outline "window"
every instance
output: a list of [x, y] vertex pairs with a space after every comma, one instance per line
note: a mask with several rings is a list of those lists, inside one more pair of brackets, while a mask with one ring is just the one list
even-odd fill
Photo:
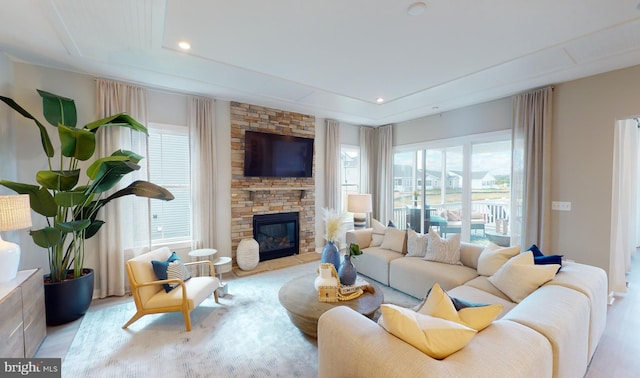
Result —
[[425, 233], [429, 226], [444, 236], [454, 233], [462, 233], [463, 240], [484, 243], [495, 233], [504, 233], [504, 229], [498, 225], [508, 223], [511, 185], [511, 147], [510, 132], [497, 132], [415, 145], [399, 147], [394, 152], [394, 218], [399, 224], [399, 228], [410, 227]]
[[341, 148], [341, 202], [340, 207], [345, 213], [347, 209], [347, 197], [349, 193], [359, 193], [360, 181], [360, 149], [358, 146], [342, 145]]
[[175, 199], [171, 201], [162, 201], [150, 200], [151, 218], [151, 237], [153, 245], [191, 241], [191, 198], [190, 175], [189, 140], [189, 129], [185, 126], [181, 126], [150, 123], [148, 144], [149, 154], [149, 173], [150, 181], [166, 188], [174, 195]]

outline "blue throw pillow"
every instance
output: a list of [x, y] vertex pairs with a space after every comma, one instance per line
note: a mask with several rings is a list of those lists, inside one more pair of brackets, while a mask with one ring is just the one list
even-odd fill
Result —
[[[174, 251], [166, 261], [151, 260], [154, 272], [159, 280], [173, 279], [177, 278], [186, 281], [192, 277], [186, 268], [177, 254]], [[166, 292], [169, 292], [179, 284], [175, 283], [165, 283], [163, 286]]]
[[[535, 244], [531, 244], [533, 245], [526, 251], [532, 251], [534, 258], [534, 263], [539, 265], [556, 264], [562, 266], [562, 259], [563, 255], [553, 255], [545, 256]], [[561, 267], [557, 270], [560, 271]]]
[[390, 221], [389, 219], [387, 227], [397, 228], [396, 227], [396, 226], [391, 219]]

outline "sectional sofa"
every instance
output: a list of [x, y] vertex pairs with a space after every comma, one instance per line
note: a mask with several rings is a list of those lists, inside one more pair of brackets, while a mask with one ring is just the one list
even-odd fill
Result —
[[[391, 239], [386, 230], [361, 229], [347, 232], [347, 243], [356, 242], [364, 252], [355, 262], [358, 272], [386, 285], [417, 298], [423, 298], [436, 282], [452, 297], [476, 303], [502, 305], [502, 311], [490, 325], [478, 332], [462, 349], [442, 359], [433, 358], [402, 339], [395, 336], [373, 321], [345, 307], [337, 307], [320, 316], [318, 327], [319, 377], [400, 376], [459, 377], [583, 377], [605, 328], [607, 305], [607, 275], [602, 269], [570, 261], [562, 261], [561, 270], [552, 272], [552, 278], [540, 286], [531, 287], [532, 292], [514, 294], [513, 290], [527, 280], [526, 273], [519, 272], [499, 288], [493, 284], [517, 257], [522, 260], [519, 247], [501, 250], [463, 242], [459, 244], [459, 263], [452, 263], [425, 260], [423, 256], [408, 254], [407, 236], [401, 243], [396, 230], [394, 243], [385, 243], [385, 239]], [[512, 256], [500, 256], [505, 251], [511, 251]]]

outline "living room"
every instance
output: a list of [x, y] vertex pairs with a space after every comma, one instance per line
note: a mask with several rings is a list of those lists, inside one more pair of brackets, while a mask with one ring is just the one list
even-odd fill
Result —
[[[622, 58], [616, 70], [559, 82], [554, 81], [551, 177], [550, 197], [555, 201], [571, 201], [572, 209], [568, 212], [552, 211], [549, 251], [564, 254], [565, 258], [610, 271], [612, 205], [612, 188], [614, 122], [619, 119], [638, 116], [640, 96], [636, 89], [640, 86], [640, 66]], [[80, 124], [91, 120], [95, 112], [95, 76], [68, 70], [53, 68], [15, 58], [3, 52], [0, 58], [0, 94], [11, 96], [35, 114], [39, 114], [41, 103], [35, 89], [39, 88], [75, 99], [79, 109]], [[505, 96], [408, 120], [393, 122], [393, 148], [411, 144], [512, 129], [512, 97]], [[216, 214], [219, 221], [214, 224], [217, 248], [222, 255], [232, 257], [237, 244], [232, 227], [233, 212], [231, 201], [235, 194], [232, 187], [232, 102], [254, 104], [233, 98], [215, 100], [215, 116], [217, 163], [215, 197]], [[24, 181], [31, 179], [25, 174], [41, 168], [37, 154], [36, 130], [29, 127], [14, 129], [15, 119], [11, 111], [3, 107], [0, 111], [0, 119], [7, 121], [0, 124], [0, 178]], [[148, 122], [182, 125], [187, 123], [187, 93], [169, 89], [164, 86], [145, 85], [148, 90]], [[329, 118], [314, 115], [315, 158], [314, 179], [315, 235], [324, 235], [324, 226], [320, 214], [326, 202], [324, 185], [326, 122]], [[47, 256], [33, 243], [25, 230], [16, 241], [22, 246], [21, 269], [47, 267]], [[358, 145], [361, 123], [340, 121], [340, 144]], [[313, 246], [319, 252], [325, 243], [321, 237], [314, 237]], [[89, 255], [85, 265], [98, 264]], [[188, 248], [182, 248], [181, 253], [186, 255]]]

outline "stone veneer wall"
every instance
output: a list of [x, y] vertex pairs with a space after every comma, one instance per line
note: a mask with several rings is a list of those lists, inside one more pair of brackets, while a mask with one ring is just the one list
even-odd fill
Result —
[[[314, 146], [313, 178], [282, 178], [244, 177], [244, 135], [247, 130], [311, 138], [315, 138], [315, 117], [308, 115], [283, 111], [254, 105], [231, 102], [231, 225], [232, 257], [235, 266], [237, 245], [243, 238], [253, 238], [253, 215], [286, 212], [299, 212], [299, 231], [300, 253], [315, 252], [315, 153], [317, 146]], [[264, 191], [253, 191], [253, 202], [251, 198], [251, 192], [246, 189], [266, 188]]]

